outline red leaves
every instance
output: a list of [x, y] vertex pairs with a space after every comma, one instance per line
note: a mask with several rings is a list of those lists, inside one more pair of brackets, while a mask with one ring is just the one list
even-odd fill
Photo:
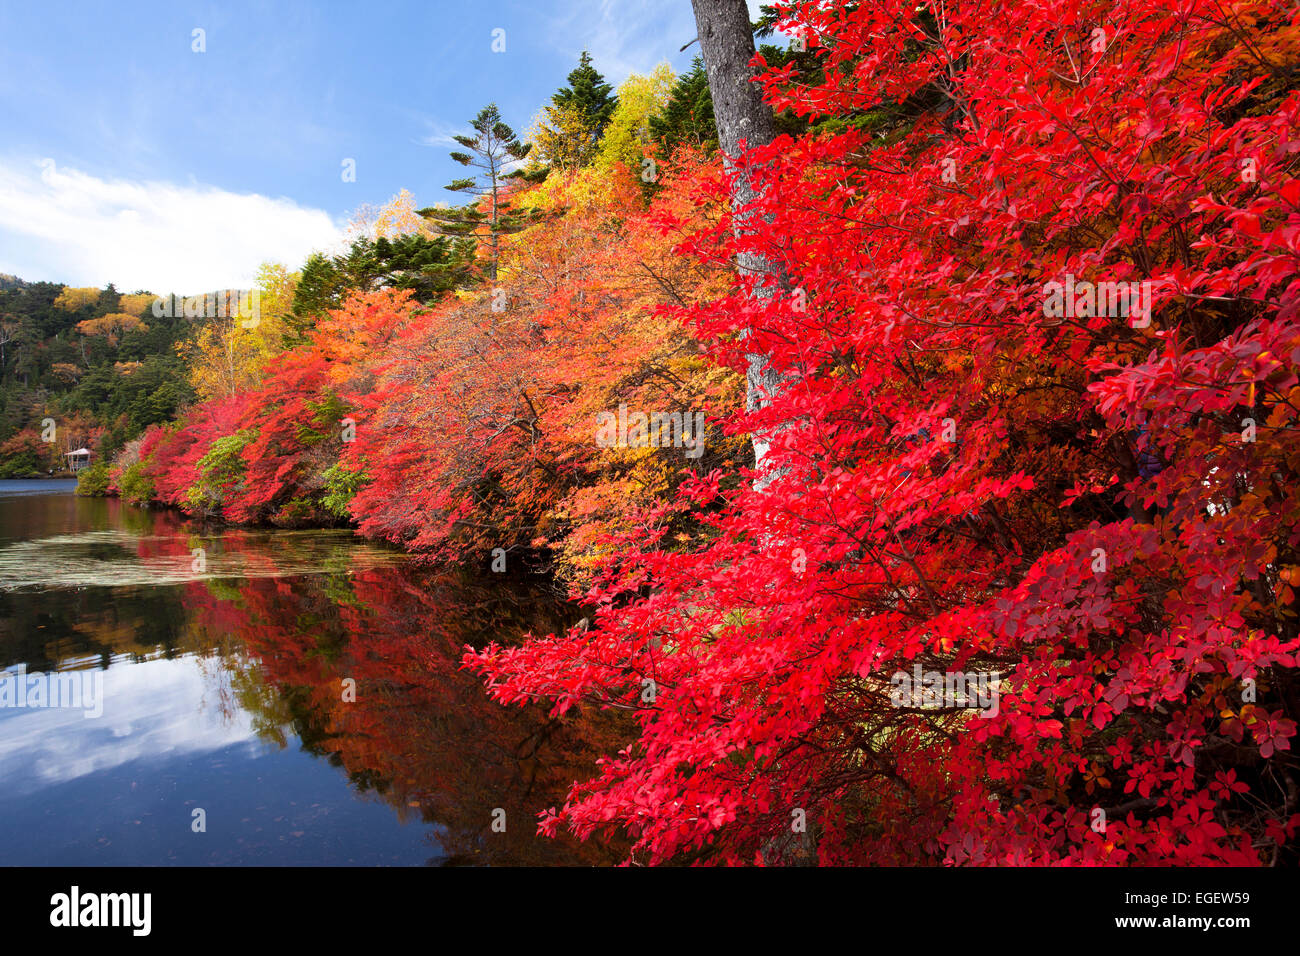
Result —
[[1271, 712], [1253, 712], [1246, 722], [1259, 746], [1260, 756], [1266, 758], [1272, 757], [1275, 751], [1290, 750], [1290, 738], [1296, 734], [1296, 722], [1283, 716], [1281, 711]]
[[[1243, 862], [1250, 842], [1228, 825], [1207, 790], [1234, 802], [1250, 783], [1213, 774], [1251, 765], [1246, 745], [1209, 757], [1214, 691], [1256, 667], [1293, 667], [1295, 624], [1242, 582], [1270, 580], [1281, 552], [1294, 553], [1296, 453], [1279, 428], [1295, 426], [1297, 334], [1288, 299], [1271, 292], [1297, 264], [1280, 206], [1300, 196], [1274, 142], [1296, 104], [1276, 97], [1249, 119], [1228, 112], [1248, 58], [1214, 22], [1211, 5], [1165, 3], [1122, 13], [1103, 53], [1088, 53], [1083, 11], [1009, 6], [995, 24], [971, 7], [948, 10], [942, 46], [918, 31], [905, 4], [792, 5], [792, 16], [824, 39], [824, 82], [792, 87], [789, 69], [764, 78], [772, 102], [814, 115], [904, 101], [963, 56], [951, 106], [963, 119], [941, 132], [924, 116], [879, 147], [854, 134], [798, 140], [748, 157], [763, 176], [754, 228], [734, 238], [726, 219], [683, 246], [711, 258], [750, 253], [780, 262], [810, 304], [805, 312], [744, 289], [691, 310], [694, 328], [725, 340], [718, 356], [740, 368], [746, 351], [762, 351], [794, 381], [766, 407], [737, 418], [742, 428], [774, 434], [767, 486], [726, 496], [714, 537], [692, 553], [624, 552], [602, 595], [622, 594], [582, 639], [537, 645], [528, 659], [479, 661], [496, 682], [536, 688], [543, 673], [598, 696], [606, 673], [652, 666], [632, 649], [654, 633], [674, 652], [652, 663], [676, 688], [643, 723], [639, 751], [560, 812], [577, 831], [610, 817], [627, 821], [654, 861], [695, 846], [670, 809], [702, 792], [737, 800], [736, 820], [712, 827], [723, 849], [745, 859], [777, 838], [793, 805], [820, 820], [818, 856], [834, 861], [904, 861], [915, 846], [947, 862]], [[998, 714], [892, 709], [881, 688], [900, 661], [944, 673], [983, 668], [1002, 674]], [[1100, 309], [1055, 322], [1042, 308], [1042, 284], [1068, 274], [1086, 282], [1151, 282], [1150, 328]], [[1085, 823], [1101, 780], [1150, 801], [1102, 840]], [[1260, 754], [1280, 752], [1294, 731], [1276, 702], [1252, 723]], [[718, 760], [717, 754], [781, 754], [777, 762]], [[694, 487], [693, 507], [718, 500], [716, 485]], [[630, 793], [653, 786], [658, 808], [628, 802]], [[1223, 439], [1253, 416], [1252, 442]], [[1258, 191], [1242, 175], [1241, 157], [1253, 157]]]

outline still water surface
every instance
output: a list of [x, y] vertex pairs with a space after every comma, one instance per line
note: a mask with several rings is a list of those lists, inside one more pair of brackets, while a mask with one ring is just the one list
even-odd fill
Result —
[[[70, 481], [0, 482], [0, 661], [10, 687], [41, 674], [73, 671], [102, 692], [101, 715], [86, 708], [0, 705], [0, 865], [325, 865], [586, 864], [611, 862], [616, 847], [535, 837], [536, 813], [562, 802], [568, 781], [590, 777], [597, 750], [617, 749], [617, 729], [596, 715], [558, 722], [537, 711], [504, 708], [486, 699], [480, 679], [458, 668], [463, 647], [561, 627], [572, 613], [535, 588], [417, 570], [401, 552], [364, 542], [346, 531], [221, 530], [188, 521], [171, 512], [139, 510], [114, 500], [76, 498]], [[505, 810], [505, 833], [492, 829], [499, 810]], [[206, 830], [196, 833], [196, 810], [202, 810]]]

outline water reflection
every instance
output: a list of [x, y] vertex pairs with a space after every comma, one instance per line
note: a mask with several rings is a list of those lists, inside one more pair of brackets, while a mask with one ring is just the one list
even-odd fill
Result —
[[[394, 551], [360, 543], [344, 532], [218, 532], [163, 514], [64, 496], [0, 500], [0, 665], [38, 670], [106, 665], [104, 718], [86, 721], [78, 710], [0, 712], [0, 860], [7, 862], [309, 862], [413, 862], [495, 864], [604, 863], [619, 858], [621, 847], [535, 837], [537, 812], [562, 802], [569, 782], [592, 775], [596, 753], [615, 749], [626, 728], [598, 711], [554, 721], [541, 710], [506, 709], [488, 700], [479, 679], [458, 667], [463, 647], [561, 626], [573, 612], [528, 584], [421, 572]], [[24, 859], [19, 827], [50, 826], [71, 848], [61, 859]], [[218, 822], [197, 859], [187, 827], [191, 806], [205, 806]], [[319, 773], [347, 781], [351, 795], [342, 801]], [[496, 809], [506, 810], [506, 832], [491, 828]], [[419, 860], [412, 859], [412, 832], [419, 833]], [[361, 812], [382, 807], [384, 819]]]
[[[121, 529], [106, 529], [15, 541], [0, 547], [0, 590], [11, 591], [90, 587], [161, 586], [222, 578], [237, 579], [331, 573], [344, 561], [353, 566], [375, 566], [402, 563], [402, 556], [396, 552], [356, 543], [347, 531], [251, 533], [208, 537], [193, 535], [178, 543], [192, 546], [187, 549], [179, 548], [176, 536], [148, 536]], [[231, 549], [225, 545], [238, 541], [242, 545], [257, 543], [261, 550]], [[274, 550], [276, 561], [264, 560], [265, 553]]]

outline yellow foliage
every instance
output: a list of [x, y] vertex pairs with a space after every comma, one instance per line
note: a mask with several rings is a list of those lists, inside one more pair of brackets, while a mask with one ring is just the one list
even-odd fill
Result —
[[88, 287], [81, 288], [73, 287], [65, 287], [54, 302], [55, 306], [66, 311], [74, 312], [88, 305], [92, 305], [98, 302], [101, 293], [98, 288]]
[[122, 294], [119, 299], [118, 311], [126, 314], [139, 316], [152, 306], [157, 297], [150, 293], [141, 293], [139, 294]]
[[122, 334], [133, 331], [147, 331], [149, 327], [139, 317], [122, 313], [111, 313], [107, 315], [77, 322], [76, 329], [84, 335], [104, 336], [111, 345], [116, 345]]
[[428, 236], [432, 234], [427, 220], [417, 214], [413, 195], [404, 187], [381, 208], [374, 222], [374, 232], [377, 237], [397, 238], [409, 234], [418, 234]]
[[596, 162], [599, 167], [608, 168], [619, 162], [638, 172], [650, 142], [649, 119], [662, 110], [668, 102], [677, 78], [670, 65], [665, 62], [655, 67], [649, 75], [631, 74], [617, 90], [617, 105], [601, 141]]
[[80, 377], [83, 371], [77, 366], [70, 363], [54, 363], [51, 368], [52, 373], [62, 381], [69, 383], [76, 382]]
[[267, 363], [282, 351], [287, 316], [290, 311], [299, 273], [291, 273], [281, 264], [267, 262], [260, 268], [256, 283], [258, 310], [255, 316], [229, 315], [207, 319], [193, 341], [177, 348], [190, 366], [190, 380], [201, 399], [227, 398], [243, 391], [260, 386]]
[[[640, 205], [634, 178], [628, 168], [622, 171], [587, 168], [566, 172], [553, 173], [544, 181], [530, 190], [518, 200], [520, 208], [547, 213], [566, 212], [580, 215], [602, 215], [613, 211], [628, 212], [628, 203]], [[533, 227], [521, 236], [539, 228]]]
[[533, 145], [532, 155], [538, 161], [559, 170], [573, 170], [589, 164], [595, 158], [597, 146], [596, 132], [581, 110], [573, 106], [558, 106], [553, 104], [544, 107], [535, 119], [525, 138]]

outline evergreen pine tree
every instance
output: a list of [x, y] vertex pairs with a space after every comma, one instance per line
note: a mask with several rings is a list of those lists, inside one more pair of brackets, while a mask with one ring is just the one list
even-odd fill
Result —
[[551, 99], [557, 107], [576, 109], [592, 130], [596, 139], [601, 137], [613, 114], [618, 99], [612, 95], [612, 86], [604, 82], [604, 76], [593, 67], [590, 55], [585, 49], [581, 54], [579, 66], [568, 74], [567, 81], [569, 85], [557, 91]]
[[713, 107], [703, 58], [696, 56], [692, 62], [691, 69], [679, 78], [663, 111], [649, 120], [652, 139], [659, 145], [661, 156], [670, 156], [677, 147], [684, 144], [700, 147], [709, 152], [716, 150], [718, 143]]
[[286, 319], [285, 348], [300, 344], [305, 334], [327, 310], [340, 307], [348, 292], [354, 290], [368, 291], [380, 288], [411, 289], [419, 302], [431, 302], [463, 283], [471, 268], [474, 249], [474, 240], [409, 234], [395, 237], [358, 237], [346, 251], [332, 257], [314, 253], [307, 259], [295, 290], [291, 313]]
[[[466, 193], [477, 201], [465, 207], [448, 209], [433, 207], [417, 210], [443, 235], [457, 237], [473, 237], [489, 247], [487, 276], [491, 282], [497, 278], [500, 236], [523, 229], [530, 217], [514, 212], [506, 192], [508, 180], [520, 178], [536, 182], [545, 177], [545, 171], [505, 171], [508, 165], [527, 157], [532, 145], [520, 141], [514, 131], [502, 121], [496, 104], [488, 104], [471, 123], [475, 136], [454, 136], [455, 140], [471, 152], [451, 152], [451, 158], [462, 165], [482, 170], [475, 176], [459, 179], [445, 186], [448, 190]], [[487, 229], [487, 236], [479, 235], [484, 225]]]

